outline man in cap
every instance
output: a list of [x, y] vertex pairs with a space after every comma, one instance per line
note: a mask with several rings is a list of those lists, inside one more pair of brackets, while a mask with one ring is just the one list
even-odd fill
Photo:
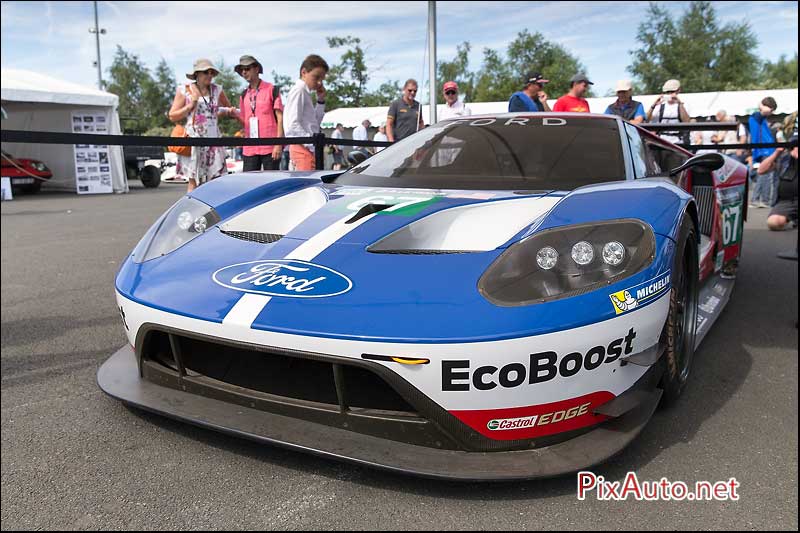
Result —
[[[243, 54], [234, 69], [248, 84], [247, 88], [242, 92], [239, 103], [240, 107], [239, 119], [243, 125], [246, 138], [261, 138], [284, 137], [283, 118], [283, 104], [279, 90], [270, 83], [261, 80], [260, 75], [263, 71], [263, 66], [252, 56]], [[244, 146], [243, 151], [243, 171], [277, 170], [281, 159], [282, 145]]]
[[459, 101], [458, 96], [459, 89], [457, 83], [454, 81], [447, 81], [443, 86], [443, 90], [446, 107], [439, 113], [439, 119], [441, 120], [458, 117], [469, 116], [471, 115], [471, 111], [463, 102]]
[[543, 91], [543, 85], [549, 82], [541, 73], [536, 72], [526, 76], [523, 90], [513, 93], [509, 101], [508, 112], [547, 112], [551, 111], [550, 107], [547, 102], [548, 95]]
[[618, 80], [616, 86], [617, 101], [609, 105], [605, 111], [605, 114], [616, 115], [634, 124], [639, 124], [643, 122], [646, 117], [643, 106], [641, 103], [632, 99], [632, 84], [630, 80]]
[[593, 84], [584, 73], [578, 73], [570, 79], [570, 88], [569, 92], [558, 99], [553, 107], [553, 111], [558, 112], [590, 112], [590, 108], [587, 100], [582, 96], [588, 91], [588, 86]]
[[[675, 79], [670, 79], [665, 82], [662, 88], [662, 93], [649, 108], [647, 115], [647, 121], [653, 123], [675, 123], [690, 122], [690, 117], [683, 103], [678, 96], [680, 92], [681, 88], [679, 80]], [[689, 144], [689, 137], [688, 132], [682, 133], [676, 131], [674, 132], [660, 132], [658, 135], [669, 142]]]

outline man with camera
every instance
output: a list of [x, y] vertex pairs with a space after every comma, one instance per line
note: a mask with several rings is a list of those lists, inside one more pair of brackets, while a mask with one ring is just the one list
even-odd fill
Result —
[[[662, 88], [663, 93], [650, 107], [647, 114], [647, 121], [651, 123], [681, 123], [690, 121], [690, 116], [683, 103], [678, 96], [681, 88], [679, 80], [672, 79], [665, 82]], [[674, 143], [682, 143], [688, 145], [688, 135], [677, 132], [666, 132], [659, 132], [659, 136], [668, 141]]]
[[762, 160], [757, 170], [760, 180], [762, 175], [774, 172], [778, 179], [777, 196], [777, 202], [771, 210], [767, 220], [767, 224], [770, 230], [783, 230], [790, 222], [796, 223], [798, 216], [798, 173], [797, 169], [798, 149], [798, 137], [795, 133], [789, 140], [790, 145], [788, 154], [783, 147], [776, 148], [772, 154]]

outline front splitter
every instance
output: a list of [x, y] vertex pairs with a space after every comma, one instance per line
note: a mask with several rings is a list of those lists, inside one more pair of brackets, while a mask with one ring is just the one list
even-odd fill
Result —
[[140, 378], [134, 351], [128, 345], [119, 350], [100, 367], [97, 377], [98, 384], [105, 393], [125, 403], [139, 408], [198, 426], [257, 441], [321, 456], [401, 473], [440, 479], [468, 481], [506, 481], [558, 476], [580, 470], [602, 462], [619, 452], [636, 437], [655, 411], [660, 395], [654, 395], [631, 411], [571, 440], [545, 447], [527, 450], [504, 452], [471, 452], [434, 449], [375, 437], [237, 405], [157, 385]]

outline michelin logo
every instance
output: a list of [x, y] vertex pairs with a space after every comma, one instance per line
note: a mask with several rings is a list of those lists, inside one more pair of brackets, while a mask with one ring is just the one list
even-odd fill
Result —
[[634, 309], [642, 305], [667, 291], [670, 287], [671, 271], [667, 272], [636, 286], [611, 294], [610, 298], [616, 314], [618, 315]]

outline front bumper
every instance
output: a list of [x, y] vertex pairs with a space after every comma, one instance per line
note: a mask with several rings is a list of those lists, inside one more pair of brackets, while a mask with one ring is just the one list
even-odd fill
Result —
[[142, 378], [134, 350], [126, 345], [104, 363], [98, 371], [97, 381], [101, 389], [112, 397], [142, 409], [199, 426], [262, 442], [387, 470], [434, 478], [461, 480], [513, 480], [555, 476], [576, 471], [604, 461], [617, 453], [636, 437], [652, 415], [660, 398], [660, 389], [654, 388], [661, 365], [654, 365], [638, 383], [635, 406], [622, 414], [568, 440], [532, 449], [481, 452], [434, 448], [397, 441], [288, 416], [160, 385]]

